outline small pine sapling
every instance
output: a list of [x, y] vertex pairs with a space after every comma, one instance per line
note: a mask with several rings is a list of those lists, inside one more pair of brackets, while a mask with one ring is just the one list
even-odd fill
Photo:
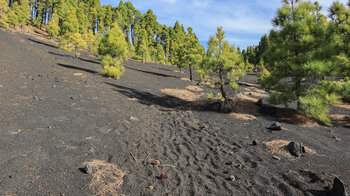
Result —
[[[202, 61], [199, 73], [201, 80], [205, 82], [215, 89], [217, 89], [220, 91], [216, 94], [220, 100], [221, 105], [220, 112], [230, 112], [233, 108], [233, 100], [239, 88], [237, 81], [246, 74], [245, 69], [244, 71], [245, 65], [244, 60], [242, 54], [238, 53], [233, 45], [229, 45], [228, 41], [224, 40], [225, 34], [221, 27], [217, 28], [216, 36], [211, 36], [208, 43], [208, 49], [206, 58]], [[212, 91], [209, 95], [209, 97], [213, 97]]]

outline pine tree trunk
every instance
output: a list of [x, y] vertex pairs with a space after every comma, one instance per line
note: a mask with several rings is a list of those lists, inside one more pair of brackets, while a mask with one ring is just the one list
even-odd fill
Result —
[[77, 52], [77, 47], [75, 47], [75, 51], [74, 58], [77, 59], [77, 54], [78, 50]]
[[190, 78], [191, 81], [193, 81], [192, 74], [192, 66], [193, 65], [189, 64]]

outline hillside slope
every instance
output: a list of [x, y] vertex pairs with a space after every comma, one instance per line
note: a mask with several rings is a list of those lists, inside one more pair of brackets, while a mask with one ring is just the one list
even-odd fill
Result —
[[[350, 185], [350, 131], [346, 121], [342, 124], [336, 123], [334, 127], [302, 127], [279, 118], [270, 107], [257, 108], [254, 120], [236, 119], [234, 115], [215, 113], [213, 104], [194, 103], [176, 97], [180, 93], [184, 93], [185, 98], [204, 97], [204, 92], [195, 84], [184, 79], [188, 73], [178, 73], [174, 67], [149, 63], [142, 64], [134, 61], [125, 62], [126, 71], [120, 80], [100, 77], [101, 68], [98, 60], [85, 54], [78, 59], [73, 59], [72, 55], [59, 49], [51, 43], [44, 41], [32, 36], [6, 31], [0, 29], [0, 169], [0, 195], [82, 195], [93, 194], [89, 188], [92, 175], [83, 173], [80, 169], [84, 161], [99, 160], [114, 164], [126, 173], [123, 186], [118, 192], [125, 195], [314, 195], [324, 195], [325, 191], [331, 186], [333, 178], [337, 175], [345, 184]], [[274, 160], [270, 150], [261, 143], [274, 140], [283, 140], [301, 142], [306, 146], [316, 151], [316, 154], [305, 154], [299, 158], [284, 154], [277, 155], [282, 160]], [[285, 129], [274, 133], [266, 129], [273, 121], [280, 121]], [[350, 115], [350, 110], [334, 106], [331, 113], [341, 115]], [[158, 178], [163, 171], [167, 174], [167, 179]], [[160, 166], [153, 165], [154, 160], [160, 160]], [[249, 92], [249, 88], [243, 87], [241, 92]], [[251, 145], [253, 140], [257, 140], [258, 146]], [[256, 107], [252, 101], [248, 107]], [[176, 96], [166, 95], [173, 92]], [[253, 79], [246, 77], [248, 82]], [[150, 191], [149, 186], [155, 187]]]

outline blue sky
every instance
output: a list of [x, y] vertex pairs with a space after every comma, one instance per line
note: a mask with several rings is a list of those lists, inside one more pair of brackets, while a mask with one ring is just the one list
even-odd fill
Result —
[[[217, 26], [222, 26], [226, 34], [226, 38], [230, 43], [240, 47], [243, 49], [250, 45], [257, 45], [262, 35], [269, 32], [272, 28], [271, 20], [273, 19], [276, 14], [277, 9], [282, 5], [281, 0], [197, 0], [130, 0], [137, 9], [144, 13], [149, 9], [152, 9], [157, 18], [159, 23], [173, 26], [177, 20], [187, 28], [189, 26], [193, 28], [201, 43], [205, 46], [210, 35], [215, 33]], [[333, 0], [319, 0], [320, 5], [323, 7], [323, 12], [327, 13], [328, 6], [332, 4]], [[120, 0], [101, 0], [101, 4], [110, 4], [114, 6], [118, 6]], [[349, 0], [338, 0], [341, 2], [345, 3]]]

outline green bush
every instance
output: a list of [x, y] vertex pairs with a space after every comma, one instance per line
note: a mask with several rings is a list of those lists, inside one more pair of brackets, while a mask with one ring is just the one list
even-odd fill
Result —
[[110, 55], [105, 55], [102, 60], [101, 62], [101, 66], [102, 64], [104, 70], [103, 71], [103, 75], [105, 76], [112, 77], [118, 80], [124, 71], [124, 67], [121, 65], [121, 61], [119, 59], [111, 57]]
[[350, 81], [348, 77], [340, 81], [321, 81], [318, 86], [315, 87], [308, 91], [306, 95], [299, 98], [301, 112], [309, 116], [314, 117], [318, 119], [327, 125], [331, 125], [331, 121], [328, 114], [329, 110], [329, 105], [333, 105], [339, 103], [341, 98], [348, 100], [350, 99]]
[[134, 55], [132, 58], [132, 59], [137, 60], [142, 60], [142, 57], [138, 55]]

